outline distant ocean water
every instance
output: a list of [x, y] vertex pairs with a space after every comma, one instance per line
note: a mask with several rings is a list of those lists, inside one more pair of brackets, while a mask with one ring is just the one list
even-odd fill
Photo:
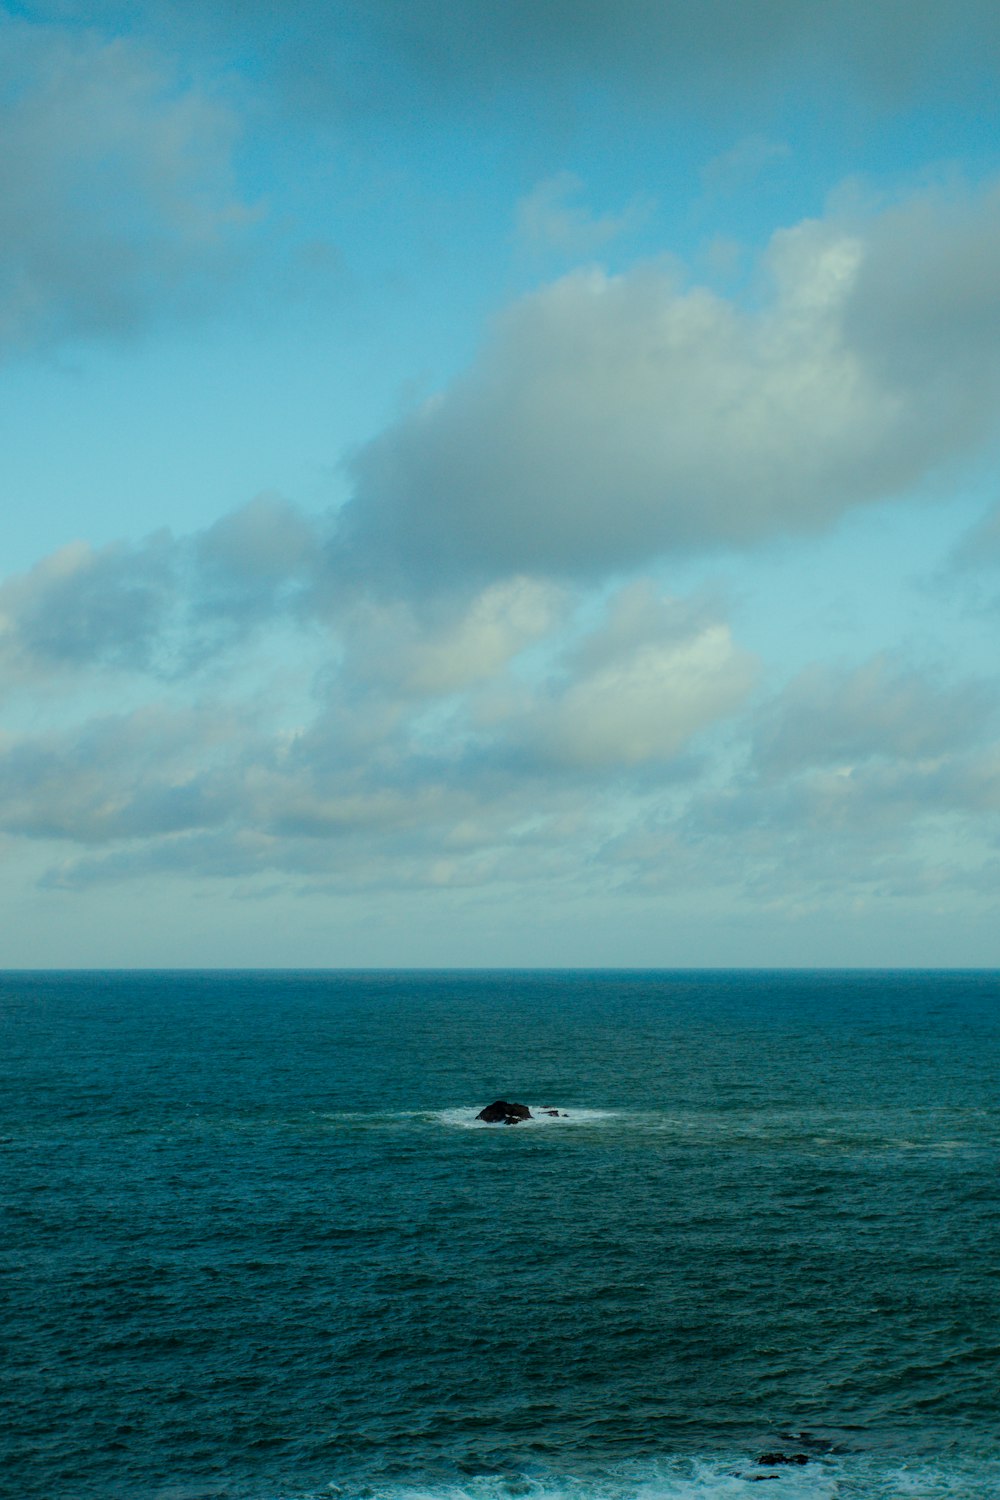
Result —
[[[835, 1500], [983, 1500], [1000, 1494], [1000, 983], [995, 973], [697, 972], [0, 974], [0, 1169], [4, 1176], [0, 1338], [4, 1347], [0, 1488], [25, 1500], [515, 1500]], [[498, 1095], [567, 1111], [569, 1118], [513, 1127], [473, 1125], [476, 1110]], [[775, 1450], [809, 1455], [803, 1466], [759, 1466], [757, 1458]]]

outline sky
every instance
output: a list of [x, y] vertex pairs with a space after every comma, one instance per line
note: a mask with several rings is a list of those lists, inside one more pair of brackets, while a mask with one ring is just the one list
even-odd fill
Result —
[[0, 8], [0, 966], [1000, 966], [1000, 8], [982, 0], [402, 0], [91, 0]]

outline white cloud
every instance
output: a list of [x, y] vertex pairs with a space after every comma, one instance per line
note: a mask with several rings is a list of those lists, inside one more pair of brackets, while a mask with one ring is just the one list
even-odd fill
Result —
[[364, 598], [348, 603], [340, 617], [351, 671], [367, 682], [410, 696], [430, 697], [453, 693], [495, 676], [518, 653], [555, 631], [571, 603], [566, 592], [544, 581], [516, 577], [491, 585], [470, 598], [464, 595], [414, 604], [405, 601], [387, 602]]
[[727, 626], [687, 603], [659, 598], [649, 581], [638, 581], [621, 590], [610, 604], [607, 619], [568, 656], [565, 672], [532, 692], [527, 703], [515, 709], [508, 731], [512, 742], [539, 764], [587, 772], [613, 772], [670, 760], [681, 751], [698, 731], [734, 714], [745, 702], [755, 675], [756, 662], [736, 645]]
[[671, 550], [750, 544], [770, 536], [821, 529], [850, 508], [930, 484], [943, 466], [967, 459], [997, 428], [1000, 352], [993, 330], [1000, 299], [1000, 187], [965, 196], [930, 244], [915, 232], [931, 210], [923, 198], [853, 224], [836, 214], [776, 233], [765, 260], [772, 294], [751, 310], [700, 287], [684, 288], [672, 269], [652, 263], [616, 277], [594, 268], [577, 272], [518, 302], [503, 315], [476, 361], [450, 387], [392, 425], [352, 459], [356, 496], [344, 515], [344, 539], [375, 577], [383, 572], [398, 585], [518, 573], [595, 574], [636, 565]]

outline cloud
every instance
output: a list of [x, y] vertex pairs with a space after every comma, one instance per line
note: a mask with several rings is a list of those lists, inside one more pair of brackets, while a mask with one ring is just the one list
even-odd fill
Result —
[[750, 654], [738, 648], [725, 624], [691, 603], [661, 598], [647, 579], [626, 586], [611, 601], [606, 620], [564, 658], [564, 670], [535, 691], [526, 705], [515, 710], [506, 731], [511, 742], [535, 764], [588, 773], [618, 772], [675, 758], [698, 731], [734, 714], [745, 702], [755, 678], [756, 664]]
[[736, 724], [729, 756], [707, 763], [688, 784], [662, 785], [642, 801], [640, 811], [602, 841], [593, 856], [621, 895], [682, 898], [691, 894], [731, 915], [741, 910], [776, 919], [822, 913], [835, 920], [903, 901], [912, 911], [949, 909], [963, 915], [996, 895], [989, 885], [1000, 837], [1000, 743], [996, 738], [997, 684], [958, 680], [908, 664], [898, 655], [883, 652], [852, 668], [815, 664]]
[[[173, 16], [252, 43], [281, 70], [286, 91], [300, 107], [406, 112], [458, 103], [465, 107], [516, 87], [519, 97], [547, 109], [563, 105], [567, 92], [588, 83], [639, 95], [646, 104], [665, 100], [717, 112], [751, 97], [768, 105], [790, 80], [805, 73], [813, 85], [813, 96], [856, 94], [882, 105], [895, 106], [918, 90], [960, 96], [996, 73], [1000, 25], [990, 0], [957, 0], [945, 10], [933, 0], [842, 0], [833, 8], [802, 0], [617, 0], [466, 0], [460, 10], [438, 0], [292, 0], [277, 13], [262, 0], [195, 6], [191, 0], [146, 5], [147, 16]], [[120, 0], [104, 0], [101, 13], [122, 15]]]
[[[152, 679], [152, 693], [135, 709], [76, 719], [68, 701], [58, 728], [11, 733], [0, 745], [0, 831], [66, 848], [47, 879], [68, 887], [158, 872], [252, 879], [271, 870], [290, 878], [375, 886], [480, 886], [558, 867], [574, 882], [585, 877], [573, 868], [602, 837], [623, 788], [674, 781], [693, 738], [740, 711], [752, 685], [756, 664], [736, 644], [711, 600], [667, 598], [648, 580], [633, 582], [600, 603], [535, 580], [504, 580], [471, 597], [392, 605], [357, 597], [332, 610], [313, 590], [315, 535], [279, 502], [261, 501], [187, 540], [161, 536], [130, 550], [71, 548], [7, 587], [8, 633], [14, 620], [22, 671], [122, 672]], [[223, 634], [232, 670], [214, 675], [210, 702], [196, 696], [197, 680], [162, 671], [163, 655], [206, 610], [186, 590], [221, 578], [199, 570], [207, 553], [223, 572], [216, 600], [236, 597], [236, 635]], [[257, 673], [247, 678], [248, 620], [324, 632], [311, 690], [264, 688]], [[276, 687], [300, 654], [293, 639]], [[244, 586], [260, 588], [252, 609]]]
[[[705, 892], [729, 910], [835, 910], [851, 901], [986, 900], [1000, 832], [1000, 757], [985, 707], [993, 700], [978, 686], [923, 676], [892, 657], [878, 657], [854, 670], [813, 667], [748, 719], [743, 717], [756, 665], [735, 643], [709, 600], [666, 598], [647, 580], [612, 593], [601, 609], [583, 599], [575, 624], [562, 609], [554, 635], [502, 631], [503, 649], [472, 650], [477, 672], [444, 670], [419, 683], [409, 668], [364, 676], [365, 652], [333, 653], [298, 724], [284, 725], [273, 694], [183, 704], [173, 696], [50, 732], [10, 736], [0, 746], [0, 831], [53, 850], [45, 884], [66, 889], [193, 876], [249, 892], [264, 883], [303, 892], [558, 890], [563, 897], [633, 898]], [[724, 755], [688, 756], [694, 738], [724, 724], [734, 738]], [[483, 604], [482, 618], [524, 618], [516, 588]], [[404, 643], [414, 622], [400, 622]]]
[[149, 704], [129, 714], [107, 715], [60, 732], [9, 740], [0, 747], [0, 821], [7, 832], [37, 839], [67, 840], [84, 845], [103, 844], [122, 839], [154, 839], [180, 830], [223, 823], [234, 802], [233, 776], [220, 774], [220, 760], [232, 755], [234, 744], [249, 737], [247, 722], [234, 713], [213, 709], [188, 709], [162, 702]]
[[756, 661], [734, 642], [728, 627], [708, 601], [664, 598], [650, 580], [637, 580], [612, 594], [596, 612], [594, 601], [521, 579], [488, 587], [460, 611], [433, 609], [429, 623], [407, 607], [362, 605], [340, 619], [344, 651], [339, 672], [329, 683], [329, 707], [302, 739], [298, 753], [344, 769], [358, 757], [392, 778], [446, 777], [471, 789], [552, 778], [626, 776], [642, 767], [675, 761], [698, 732], [733, 715], [745, 702], [756, 675]]
[[586, 257], [612, 241], [637, 229], [650, 212], [651, 202], [635, 198], [617, 215], [595, 216], [587, 206], [576, 201], [584, 189], [584, 183], [573, 172], [562, 172], [537, 184], [516, 206], [516, 239], [522, 249], [533, 254], [557, 254], [570, 257]]
[[820, 530], [851, 508], [929, 485], [946, 465], [968, 459], [997, 428], [1000, 351], [994, 332], [1000, 299], [1000, 186], [957, 193], [933, 236], [920, 231], [938, 212], [936, 191], [866, 217], [835, 210], [774, 234], [762, 267], [770, 293], [750, 307], [681, 281], [675, 267], [653, 262], [614, 277], [595, 267], [576, 272], [516, 302], [500, 317], [474, 363], [446, 389], [394, 423], [352, 457], [354, 497], [344, 513], [344, 542], [362, 573], [424, 588], [467, 575], [481, 579], [519, 572], [589, 576], [630, 568], [670, 551], [749, 545], [776, 535]]
[[309, 517], [280, 497], [262, 494], [191, 537], [175, 537], [165, 529], [139, 542], [119, 541], [97, 549], [82, 541], [68, 543], [24, 573], [0, 582], [0, 684], [29, 683], [48, 675], [112, 669], [167, 678], [186, 675], [267, 625], [314, 616], [322, 610], [325, 532], [323, 517]]
[[192, 539], [190, 553], [192, 571], [190, 614], [202, 631], [212, 625], [224, 638], [250, 630], [266, 621], [302, 609], [308, 612], [306, 598], [321, 571], [326, 528], [324, 517], [309, 516], [279, 495], [263, 494], [227, 514]]
[[864, 257], [844, 315], [846, 339], [875, 373], [894, 387], [921, 394], [921, 421], [934, 421], [936, 413], [963, 437], [980, 432], [985, 412], [992, 414], [997, 390], [996, 331], [1000, 323], [1000, 180], [995, 179], [976, 189], [960, 181], [933, 188], [885, 208], [866, 224]]
[[852, 669], [812, 665], [751, 716], [744, 766], [713, 784], [705, 778], [681, 804], [658, 814], [647, 829], [634, 828], [607, 847], [606, 856], [646, 890], [672, 885], [676, 869], [691, 868], [691, 877], [712, 884], [712, 872], [756, 902], [829, 904], [852, 892], [891, 897], [985, 888], [977, 873], [992, 866], [1000, 833], [1000, 745], [995, 738], [998, 685], [950, 679], [916, 668], [885, 652]]
[[850, 767], [811, 767], [800, 775], [770, 782], [759, 780], [738, 781], [717, 792], [693, 799], [682, 820], [689, 836], [727, 839], [761, 835], [772, 858], [783, 850], [809, 850], [814, 858], [836, 845], [878, 853], [905, 850], [929, 822], [949, 830], [970, 849], [985, 837], [995, 840], [1000, 830], [994, 819], [1000, 811], [1000, 749], [996, 744], [917, 762], [871, 759]]
[[702, 179], [706, 190], [713, 194], [729, 194], [754, 184], [763, 173], [791, 156], [791, 148], [786, 142], [774, 140], [760, 134], [753, 134], [739, 140], [731, 149], [711, 160], [703, 170]]
[[232, 156], [239, 126], [233, 110], [182, 78], [166, 59], [135, 43], [68, 26], [35, 25], [7, 16], [0, 21], [0, 353], [43, 347], [65, 338], [128, 334], [164, 307], [176, 309], [199, 297], [231, 268], [237, 234], [251, 216], [232, 183]]
[[978, 682], [942, 683], [888, 653], [880, 653], [851, 670], [815, 664], [797, 676], [778, 697], [758, 710], [753, 740], [753, 765], [771, 779], [812, 767], [851, 767], [879, 756], [901, 762], [932, 761], [956, 749], [967, 749], [986, 733], [998, 710], [996, 687]]
[[1000, 503], [991, 507], [960, 541], [951, 558], [951, 565], [958, 570], [992, 568], [1000, 564]]
[[149, 669], [158, 651], [177, 589], [177, 548], [169, 534], [163, 531], [138, 546], [119, 542], [97, 550], [78, 540], [59, 549], [23, 575], [12, 577], [0, 584], [0, 659], [8, 677], [30, 677], [44, 671], [72, 671], [91, 664], [137, 670]]
[[452, 694], [495, 676], [517, 655], [554, 632], [564, 622], [572, 601], [567, 592], [543, 581], [515, 577], [490, 586], [469, 598], [464, 595], [415, 603], [403, 600], [384, 602], [364, 597], [349, 602], [340, 618], [350, 672], [361, 681], [407, 697], [426, 697]]

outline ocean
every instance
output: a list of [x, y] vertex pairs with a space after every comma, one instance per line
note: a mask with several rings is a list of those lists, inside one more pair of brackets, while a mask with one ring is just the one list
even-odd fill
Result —
[[[3, 1406], [0, 1488], [22, 1500], [733, 1500], [769, 1494], [779, 1500], [987, 1500], [1000, 1492], [1000, 978], [984, 972], [141, 972], [0, 974]], [[498, 1096], [563, 1112], [514, 1127], [476, 1124], [476, 1111]]]

